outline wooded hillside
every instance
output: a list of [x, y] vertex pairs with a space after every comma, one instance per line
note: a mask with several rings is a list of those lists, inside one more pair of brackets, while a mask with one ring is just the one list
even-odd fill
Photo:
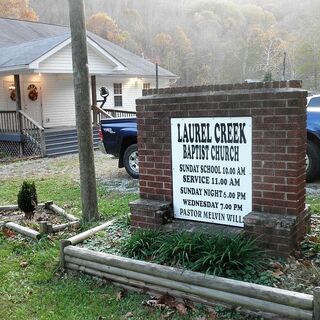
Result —
[[[170, 0], [86, 0], [87, 25], [89, 30], [159, 64], [180, 76], [179, 85], [212, 84], [218, 83], [241, 82], [247, 79], [282, 79], [284, 70], [284, 56], [286, 56], [285, 71], [285, 79], [302, 79], [306, 89], [319, 90], [320, 50], [320, 2], [316, 0], [293, 1], [289, 0]], [[38, 16], [40, 21], [59, 24], [68, 24], [68, 15], [67, 0], [30, 0], [30, 6]], [[24, 13], [28, 4], [28, 0], [11, 0], [0, 6], [0, 14], [7, 17], [8, 3], [13, 3], [17, 6], [24, 6]], [[12, 18], [20, 16], [11, 13]], [[28, 18], [25, 13], [21, 18]]]

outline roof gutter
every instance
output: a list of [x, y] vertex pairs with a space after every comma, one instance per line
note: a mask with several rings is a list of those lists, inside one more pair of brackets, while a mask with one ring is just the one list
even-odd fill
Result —
[[[132, 74], [119, 74], [101, 73], [94, 73], [91, 75], [101, 76], [101, 77], [105, 76], [115, 78], [146, 78], [155, 79], [155, 75], [150, 75]], [[160, 75], [159, 74], [159, 79], [174, 79], [176, 80], [180, 78], [179, 76]]]
[[32, 70], [31, 70], [29, 65], [28, 64], [26, 65], [19, 65], [6, 67], [2, 68], [0, 66], [0, 74], [4, 74], [6, 75], [10, 74], [14, 74], [22, 72], [27, 73], [31, 73], [34, 71]]

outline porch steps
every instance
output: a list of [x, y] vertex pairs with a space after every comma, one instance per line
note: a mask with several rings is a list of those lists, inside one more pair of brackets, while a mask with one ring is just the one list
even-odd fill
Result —
[[[78, 145], [77, 132], [76, 128], [71, 128], [69, 129], [60, 130], [54, 131], [52, 130], [45, 132], [46, 152], [47, 157], [55, 157], [70, 154], [78, 153]], [[97, 128], [93, 128], [93, 139], [94, 149], [97, 149], [99, 140]]]

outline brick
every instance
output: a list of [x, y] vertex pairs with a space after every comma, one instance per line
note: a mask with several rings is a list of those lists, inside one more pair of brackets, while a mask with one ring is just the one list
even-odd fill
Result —
[[158, 188], [161, 189], [165, 186], [164, 185], [162, 182], [157, 182], [149, 181], [148, 183], [147, 181], [147, 186], [150, 187], [158, 189]]
[[264, 191], [262, 196], [266, 199], [285, 199], [285, 194], [280, 192], [270, 192]]
[[147, 222], [147, 219], [149, 219], [145, 216], [140, 216], [132, 215], [131, 218], [132, 221], [137, 222]]
[[265, 191], [273, 191], [275, 188], [274, 184], [267, 184], [259, 183], [255, 183], [253, 184], [253, 188], [254, 190]]
[[275, 189], [277, 186], [277, 185], [281, 184], [285, 184], [286, 179], [285, 177], [269, 176], [264, 176], [263, 178], [263, 182], [266, 183], [271, 183], [275, 185]]
[[[304, 192], [305, 182], [304, 161], [306, 133], [305, 131], [306, 119], [305, 113], [306, 91], [290, 89], [302, 86], [299, 81], [276, 81], [269, 82], [174, 88], [155, 90], [145, 90], [142, 94], [150, 96], [137, 100], [139, 135], [138, 141], [140, 160], [140, 195], [142, 199], [167, 201], [172, 202], [171, 154], [170, 135], [170, 117], [200, 117], [252, 116], [253, 122], [253, 173], [252, 177], [253, 185], [253, 209], [259, 211], [260, 216], [265, 214], [265, 222], [256, 219], [255, 223], [263, 223], [258, 225], [245, 226], [245, 230], [256, 236], [261, 236], [260, 244], [272, 252], [283, 252], [289, 248], [288, 243], [295, 243], [297, 238], [302, 238], [309, 223], [310, 217], [305, 214], [304, 201], [305, 196]], [[150, 226], [155, 228], [162, 221], [147, 210], [143, 209], [138, 213], [133, 209], [138, 217], [144, 216], [148, 219], [134, 222], [133, 228]], [[300, 218], [289, 228], [274, 229], [270, 221], [278, 221], [274, 214], [290, 220], [290, 216]]]

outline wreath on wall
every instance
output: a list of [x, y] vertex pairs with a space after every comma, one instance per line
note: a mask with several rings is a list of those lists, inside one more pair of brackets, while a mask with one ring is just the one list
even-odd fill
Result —
[[38, 98], [38, 91], [37, 87], [33, 84], [30, 84], [27, 89], [29, 91], [28, 96], [31, 101], [36, 101]]
[[10, 97], [12, 101], [16, 101], [16, 90], [15, 89], [11, 89], [10, 92]]

